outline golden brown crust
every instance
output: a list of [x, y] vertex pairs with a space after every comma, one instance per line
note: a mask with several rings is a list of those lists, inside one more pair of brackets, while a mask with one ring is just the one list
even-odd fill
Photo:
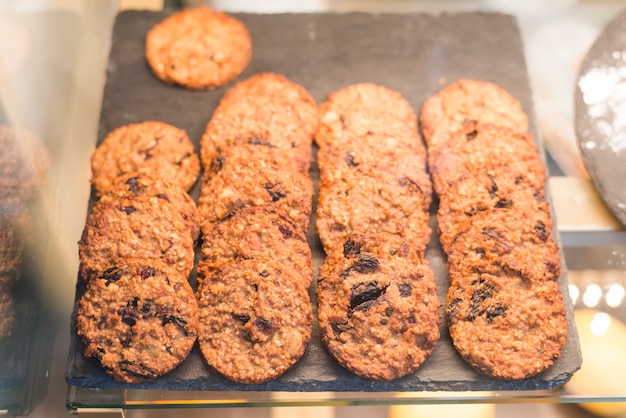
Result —
[[99, 195], [103, 195], [119, 176], [142, 174], [164, 179], [178, 185], [186, 191], [190, 190], [197, 180], [200, 170], [200, 163], [193, 144], [188, 137], [185, 131], [162, 121], [145, 121], [119, 127], [110, 132], [97, 147], [91, 158], [92, 177], [91, 181]]
[[251, 39], [247, 29], [242, 22], [232, 16], [204, 7], [184, 9], [172, 14], [151, 28], [146, 37], [145, 56], [154, 74], [164, 82], [181, 85], [191, 89], [213, 89], [224, 84], [238, 76], [249, 63], [252, 51]]

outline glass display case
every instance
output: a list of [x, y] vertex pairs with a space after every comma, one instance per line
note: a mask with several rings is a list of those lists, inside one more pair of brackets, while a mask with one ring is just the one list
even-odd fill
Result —
[[[258, 2], [242, 0], [134, 1], [6, 1], [0, 5], [0, 26], [5, 34], [0, 41], [0, 124], [27, 127], [39, 137], [47, 156], [33, 164], [44, 168], [47, 177], [32, 195], [22, 200], [29, 219], [19, 276], [12, 286], [15, 325], [10, 336], [0, 338], [0, 389], [0, 415], [62, 416], [66, 414], [125, 416], [141, 410], [149, 416], [168, 409], [311, 406], [321, 407], [378, 406], [373, 416], [385, 416], [388, 407], [400, 405], [465, 404], [583, 404], [590, 413], [626, 415], [626, 232], [622, 224], [619, 199], [607, 199], [605, 182], [621, 183], [626, 170], [617, 164], [610, 179], [587, 158], [592, 140], [602, 147], [600, 133], [591, 139], [580, 118], [593, 113], [583, 95], [597, 90], [592, 86], [581, 92], [579, 75], [603, 57], [626, 52], [626, 24], [621, 26], [622, 1], [560, 0], [519, 2], [511, 0], [406, 0], [384, 1], [316, 0]], [[192, 382], [141, 386], [102, 384], [101, 378], [83, 374], [75, 359], [82, 355], [71, 323], [77, 291], [78, 244], [92, 200], [89, 159], [98, 139], [122, 121], [161, 115], [182, 121], [191, 135], [199, 137], [222, 91], [194, 96], [178, 88], [173, 101], [150, 90], [143, 76], [125, 77], [142, 71], [150, 76], [140, 48], [147, 28], [173, 10], [205, 4], [241, 17], [253, 33], [253, 65], [246, 74], [268, 70], [281, 72], [302, 82], [320, 103], [333, 88], [350, 80], [390, 82], [406, 95], [418, 111], [424, 97], [455, 78], [482, 76], [502, 83], [529, 109], [530, 129], [542, 144], [549, 173], [548, 189], [567, 273], [562, 283], [567, 294], [572, 342], [563, 364], [564, 376], [520, 382], [502, 382], [489, 379], [460, 383], [444, 371], [456, 365], [442, 354], [437, 366], [445, 372], [428, 385], [420, 374], [419, 383], [379, 385], [347, 379], [342, 386], [325, 381], [293, 381], [259, 386], [215, 385], [204, 374]], [[316, 362], [316, 350], [324, 351], [318, 341], [302, 367], [327, 369], [324, 361]], [[391, 80], [376, 59], [396, 60]], [[619, 60], [601, 64], [613, 68], [612, 81], [621, 76]], [[599, 81], [598, 90], [619, 91], [615, 80], [609, 87]], [[610, 158], [619, 160], [622, 150], [614, 145]], [[384, 45], [385, 38], [404, 43], [399, 47]], [[432, 247], [430, 259], [438, 260], [440, 249]], [[608, 40], [602, 45], [593, 44], [603, 35]], [[586, 59], [591, 50], [601, 58]], [[191, 194], [197, 199], [198, 187]]]

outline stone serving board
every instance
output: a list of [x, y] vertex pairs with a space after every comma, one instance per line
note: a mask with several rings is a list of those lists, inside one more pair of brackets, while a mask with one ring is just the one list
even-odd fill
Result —
[[[418, 112], [424, 100], [441, 89], [443, 83], [463, 78], [482, 79], [497, 83], [520, 100], [530, 119], [531, 132], [536, 135], [532, 98], [520, 33], [515, 19], [508, 15], [473, 12], [435, 15], [427, 14], [236, 14], [250, 29], [253, 42], [253, 59], [239, 80], [264, 71], [278, 72], [306, 87], [319, 103], [328, 93], [348, 85], [367, 81], [381, 84], [401, 92]], [[395, 392], [400, 391], [483, 391], [552, 389], [563, 385], [580, 366], [582, 361], [576, 328], [573, 319], [573, 307], [568, 294], [566, 272], [558, 279], [567, 305], [569, 338], [561, 357], [552, 367], [535, 377], [517, 381], [505, 381], [490, 378], [473, 370], [463, 362], [453, 347], [445, 323], [441, 323], [441, 338], [432, 354], [417, 372], [398, 380], [382, 383], [363, 380], [342, 369], [326, 352], [315, 324], [312, 339], [302, 359], [281, 377], [265, 384], [249, 385], [234, 383], [222, 377], [204, 363], [197, 346], [177, 369], [155, 380], [135, 385], [117, 383], [82, 355], [83, 346], [70, 323], [71, 339], [66, 380], [73, 386], [96, 388], [137, 388], [161, 390]], [[115, 24], [100, 121], [98, 142], [111, 130], [125, 124], [157, 119], [185, 129], [199, 150], [199, 140], [215, 107], [229, 85], [210, 92], [190, 91], [162, 83], [153, 76], [144, 59], [144, 38], [150, 27], [166, 16], [169, 12], [125, 11], [118, 16]], [[426, 254], [435, 273], [439, 297], [443, 303], [448, 286], [446, 260], [434, 233]], [[320, 266], [324, 256], [320, 242], [315, 233], [313, 220], [308, 235], [316, 268]], [[78, 299], [85, 289], [78, 279], [76, 293]], [[315, 163], [310, 173], [316, 182], [319, 176]], [[196, 199], [200, 188], [198, 183], [191, 193]], [[315, 305], [313, 286], [310, 294]], [[430, 218], [434, 230], [434, 216]], [[431, 212], [436, 212], [436, 201]]]

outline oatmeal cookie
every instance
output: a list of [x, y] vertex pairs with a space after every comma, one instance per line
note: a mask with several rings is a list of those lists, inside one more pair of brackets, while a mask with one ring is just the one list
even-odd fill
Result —
[[465, 174], [470, 173], [484, 172], [495, 173], [502, 166], [506, 166], [523, 173], [536, 188], [543, 189], [546, 178], [546, 171], [537, 147], [530, 136], [516, 133], [507, 128], [494, 125], [472, 123], [466, 123], [462, 130], [457, 132], [443, 145], [436, 151], [429, 154], [429, 163], [435, 192], [440, 195], [456, 180]]
[[530, 281], [556, 281], [561, 273], [561, 266], [559, 248], [552, 236], [552, 225], [549, 213], [545, 211], [530, 212], [512, 209], [501, 208], [482, 211], [471, 218], [463, 227], [451, 245], [448, 254], [448, 265], [450, 281], [453, 282], [476, 271], [494, 273], [504, 269], [511, 275], [516, 274]]
[[285, 159], [295, 159], [301, 172], [308, 173], [312, 158], [312, 133], [307, 125], [308, 121], [302, 119], [297, 108], [303, 104], [278, 96], [246, 96], [235, 100], [228, 100], [218, 106], [212, 116], [200, 141], [202, 162], [205, 169], [209, 168], [212, 161], [224, 150], [236, 143], [247, 142], [251, 144], [262, 144], [276, 148], [283, 153]]
[[50, 161], [50, 155], [41, 138], [31, 131], [24, 128], [20, 128], [7, 125], [0, 125], [0, 188], [3, 198], [17, 198], [25, 200], [33, 198], [40, 189], [45, 180]]
[[178, 210], [183, 219], [188, 225], [194, 241], [199, 237], [199, 218], [196, 204], [189, 194], [179, 186], [164, 179], [144, 174], [129, 174], [118, 177], [107, 191], [98, 201], [101, 206], [112, 200], [123, 197], [132, 199], [134, 195], [141, 194], [150, 196], [167, 201], [169, 205]]
[[137, 383], [161, 376], [177, 367], [188, 355], [196, 340], [198, 333], [198, 308], [193, 291], [185, 275], [157, 263], [151, 264], [126, 262], [113, 265], [98, 273], [89, 283], [79, 302], [76, 314], [76, 330], [85, 345], [84, 356], [100, 364], [106, 373], [119, 382]]
[[251, 384], [263, 383], [280, 376], [301, 358], [311, 337], [312, 323], [312, 306], [307, 290], [300, 282], [300, 278], [294, 269], [281, 263], [280, 257], [275, 257], [270, 263], [260, 259], [242, 260], [236, 264], [226, 265], [203, 280], [198, 294], [199, 314], [199, 344], [201, 352], [207, 363], [221, 374], [233, 381]]
[[343, 253], [334, 253], [326, 258], [319, 272], [317, 286], [318, 316], [322, 339], [332, 356], [344, 367], [356, 376], [375, 381], [388, 381], [410, 374], [419, 368], [430, 354], [439, 338], [440, 311], [441, 303], [437, 296], [433, 273], [427, 261], [414, 252], [411, 256], [408, 243], [393, 236], [380, 234], [358, 237], [345, 243]]
[[295, 224], [285, 216], [270, 208], [259, 206], [242, 209], [216, 223], [213, 228], [205, 234], [200, 251], [198, 263], [198, 275], [200, 279], [210, 276], [212, 272], [229, 263], [239, 263], [248, 259], [277, 260], [293, 268], [294, 273], [307, 288], [313, 279], [313, 268], [311, 251], [304, 232]]
[[494, 378], [515, 380], [534, 376], [551, 366], [555, 360], [559, 358], [567, 338], [567, 322], [563, 299], [557, 281], [530, 281], [516, 274], [511, 274], [503, 268], [491, 273], [476, 272], [452, 283], [448, 291], [446, 303], [446, 317], [452, 341], [459, 354], [469, 365]]
[[485, 81], [463, 79], [449, 85], [439, 92], [428, 99], [422, 106], [419, 117], [421, 130], [430, 151], [434, 151], [444, 144], [452, 134], [462, 129], [465, 123], [473, 121], [507, 127], [518, 133], [525, 134], [528, 129], [528, 119], [519, 102], [505, 90], [495, 84]]
[[227, 90], [220, 102], [221, 106], [226, 107], [228, 102], [247, 100], [248, 98], [261, 97], [273, 98], [278, 101], [282, 101], [290, 103], [299, 120], [299, 124], [305, 133], [312, 136], [318, 128], [319, 118], [317, 104], [309, 92], [301, 85], [288, 79], [281, 74], [265, 72], [256, 74], [245, 80], [239, 82]]
[[346, 238], [352, 235], [360, 235], [379, 232], [384, 232], [397, 235], [409, 240], [419, 246], [424, 250], [430, 240], [430, 233], [428, 207], [430, 203], [431, 193], [419, 181], [405, 174], [379, 168], [366, 170], [359, 167], [349, 167], [335, 172], [328, 170], [321, 172], [316, 223], [317, 232], [327, 252], [337, 245], [342, 245]]
[[198, 207], [204, 231], [211, 229], [214, 223], [240, 209], [253, 206], [268, 206], [285, 215], [300, 227], [302, 231], [306, 231], [309, 225], [312, 208], [313, 184], [309, 176], [299, 172], [291, 160], [286, 160], [279, 151], [272, 147], [246, 144], [230, 147], [215, 157], [209, 169], [205, 171], [198, 202]]
[[194, 238], [188, 222], [181, 215], [180, 210], [163, 196], [146, 194], [131, 194], [114, 197], [105, 201], [96, 203], [88, 217], [79, 244], [80, 273], [85, 280], [89, 280], [95, 274], [123, 261], [134, 260], [138, 262], [149, 263], [160, 260], [165, 264], [176, 269], [186, 277], [194, 266]]
[[20, 275], [23, 259], [30, 233], [32, 219], [29, 209], [20, 199], [13, 197], [0, 197], [0, 284], [9, 287], [13, 286]]
[[398, 92], [383, 86], [370, 83], [361, 83], [345, 87], [329, 94], [327, 100], [320, 105], [320, 124], [315, 136], [315, 141], [321, 148], [329, 143], [333, 144], [350, 142], [355, 138], [363, 137], [369, 133], [394, 138], [414, 138], [414, 142], [419, 143], [421, 140], [417, 132], [417, 117], [410, 103]]
[[537, 211], [549, 211], [548, 205], [545, 201], [543, 189], [539, 189], [532, 185], [525, 175], [503, 166], [492, 172], [481, 172], [464, 175], [454, 182], [439, 198], [439, 203], [437, 215], [437, 227], [441, 244], [445, 253], [466, 221], [482, 211], [494, 209], [514, 209], [518, 211], [525, 212], [530, 216]]
[[180, 186], [186, 191], [190, 190], [197, 180], [200, 170], [200, 163], [193, 144], [188, 137], [185, 131], [161, 121], [144, 121], [144, 122], [126, 125], [111, 131], [98, 146], [91, 157], [92, 176], [91, 181], [100, 196], [115, 182], [118, 177], [130, 174], [144, 174], [165, 179]]
[[239, 75], [247, 66], [251, 58], [252, 46], [250, 35], [244, 24], [233, 16], [204, 7], [183, 9], [170, 15], [152, 27], [146, 36], [145, 56], [149, 65], [156, 76], [166, 83], [181, 85], [191, 89], [213, 89], [227, 83]]

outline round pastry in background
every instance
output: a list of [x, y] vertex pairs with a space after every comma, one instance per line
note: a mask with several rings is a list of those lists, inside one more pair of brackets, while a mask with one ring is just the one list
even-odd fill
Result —
[[[566, 386], [567, 391], [573, 395], [605, 394], [618, 396], [622, 394], [626, 383], [626, 325], [616, 317], [605, 312], [595, 309], [581, 309], [574, 312], [582, 353], [584, 360], [580, 370], [576, 372]], [[626, 404], [622, 402], [594, 402], [579, 404], [584, 408], [598, 415], [608, 417], [626, 415]]]
[[91, 183], [95, 186], [97, 193], [101, 195], [114, 184], [119, 177], [129, 174], [143, 174], [165, 179], [181, 187], [186, 191], [190, 190], [197, 180], [200, 170], [200, 163], [193, 144], [184, 130], [160, 121], [145, 121], [140, 123], [125, 125], [111, 131], [98, 146], [91, 157], [91, 164], [92, 174]]
[[6, 125], [0, 125], [0, 189], [4, 198], [15, 197], [26, 200], [34, 197], [45, 180], [50, 161], [50, 155], [41, 138], [36, 134], [28, 129]]
[[154, 26], [148, 33], [146, 39], [145, 55], [149, 65], [156, 76], [166, 83], [181, 85], [191, 89], [202, 90], [214, 89], [232, 80], [242, 72], [250, 61], [252, 47], [249, 32], [242, 22], [232, 16], [204, 7], [182, 9], [169, 16]]

